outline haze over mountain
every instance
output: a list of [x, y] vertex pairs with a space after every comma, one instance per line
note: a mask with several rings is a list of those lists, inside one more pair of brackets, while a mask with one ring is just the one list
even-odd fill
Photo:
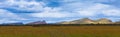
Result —
[[[105, 18], [101, 18], [96, 20], [92, 20], [88, 18], [81, 18], [83, 19], [78, 19], [70, 21], [66, 21], [55, 23], [46, 23], [48, 22], [44, 20], [40, 21], [36, 21], [27, 23], [25, 24], [27, 25], [32, 25], [41, 24], [39, 25], [46, 24], [120, 24], [120, 21], [113, 22], [109, 19]], [[26, 25], [22, 23], [20, 22], [16, 23], [5, 23], [1, 25]]]
[[6, 23], [0, 24], [1, 25], [25, 25], [21, 22], [18, 22], [14, 23]]
[[115, 24], [120, 24], [120, 21], [116, 21], [118, 22], [115, 22]]
[[41, 21], [37, 21], [28, 23], [26, 24], [47, 24], [45, 20]]

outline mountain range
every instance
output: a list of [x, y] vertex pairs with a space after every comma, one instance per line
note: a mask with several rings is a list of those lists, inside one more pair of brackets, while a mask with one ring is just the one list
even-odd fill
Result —
[[45, 20], [41, 21], [37, 21], [28, 23], [26, 24], [47, 24]]
[[92, 20], [88, 18], [83, 18], [81, 19], [70, 21], [59, 22], [59, 24], [120, 24], [120, 21], [114, 22], [113, 22], [110, 20], [106, 18], [96, 19], [98, 20]]
[[[51, 23], [53, 24], [120, 24], [120, 21], [113, 22], [109, 19], [105, 18], [98, 19], [96, 20], [92, 20], [88, 18], [81, 18], [83, 19], [78, 19], [70, 21], [66, 21], [55, 23]], [[27, 25], [31, 25], [32, 23], [32, 25], [39, 24], [51, 24], [49, 23], [48, 23], [44, 20], [42, 21], [38, 21], [27, 23]], [[23, 23], [19, 22], [17, 23], [5, 23], [1, 25], [25, 25]]]

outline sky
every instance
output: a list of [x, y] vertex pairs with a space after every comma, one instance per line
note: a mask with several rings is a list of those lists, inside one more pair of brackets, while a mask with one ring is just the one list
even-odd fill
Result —
[[83, 18], [97, 19], [102, 18], [107, 18], [112, 20], [113, 21], [119, 21], [120, 19], [120, 14], [119, 16], [120, 12], [120, 7], [119, 3], [120, 5], [120, 0], [0, 0], [0, 23], [7, 23], [20, 22], [27, 23], [35, 21], [44, 20], [46, 20], [46, 22], [51, 23], [59, 22], [64, 21], [69, 21], [78, 19]]

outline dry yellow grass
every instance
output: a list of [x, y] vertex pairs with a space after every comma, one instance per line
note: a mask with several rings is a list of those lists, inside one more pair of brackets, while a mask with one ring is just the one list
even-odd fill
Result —
[[113, 36], [120, 37], [119, 35], [120, 33], [120, 26], [42, 26], [38, 27], [26, 26], [0, 26], [0, 36], [5, 36], [3, 37], [7, 36], [5, 37], [9, 36], [14, 37], [18, 36], [16, 37], [21, 36], [27, 37], [26, 36], [41, 37], [59, 37], [57, 36], [62, 37], [76, 37], [74, 36], [78, 37], [83, 36], [85, 37], [88, 36], [93, 37], [100, 36], [104, 37], [102, 36]]

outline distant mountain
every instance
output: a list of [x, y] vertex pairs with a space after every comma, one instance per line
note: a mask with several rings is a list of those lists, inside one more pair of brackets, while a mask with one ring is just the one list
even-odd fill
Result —
[[45, 20], [41, 21], [37, 21], [28, 23], [26, 24], [47, 24]]
[[115, 22], [115, 24], [120, 24], [120, 21], [116, 21], [118, 22]]
[[114, 23], [110, 20], [106, 18], [102, 18], [97, 20], [94, 22], [97, 24], [110, 24]]
[[25, 25], [23, 23], [19, 22], [15, 23], [4, 23], [0, 25]]
[[76, 20], [70, 21], [59, 22], [61, 23], [59, 24], [111, 24], [114, 23], [110, 20], [106, 18], [102, 18], [97, 20], [92, 20], [88, 18], [85, 18]]
[[94, 21], [88, 18], [82, 18], [84, 19], [73, 20], [73, 21], [61, 22], [61, 24], [89, 24], [94, 22]]

